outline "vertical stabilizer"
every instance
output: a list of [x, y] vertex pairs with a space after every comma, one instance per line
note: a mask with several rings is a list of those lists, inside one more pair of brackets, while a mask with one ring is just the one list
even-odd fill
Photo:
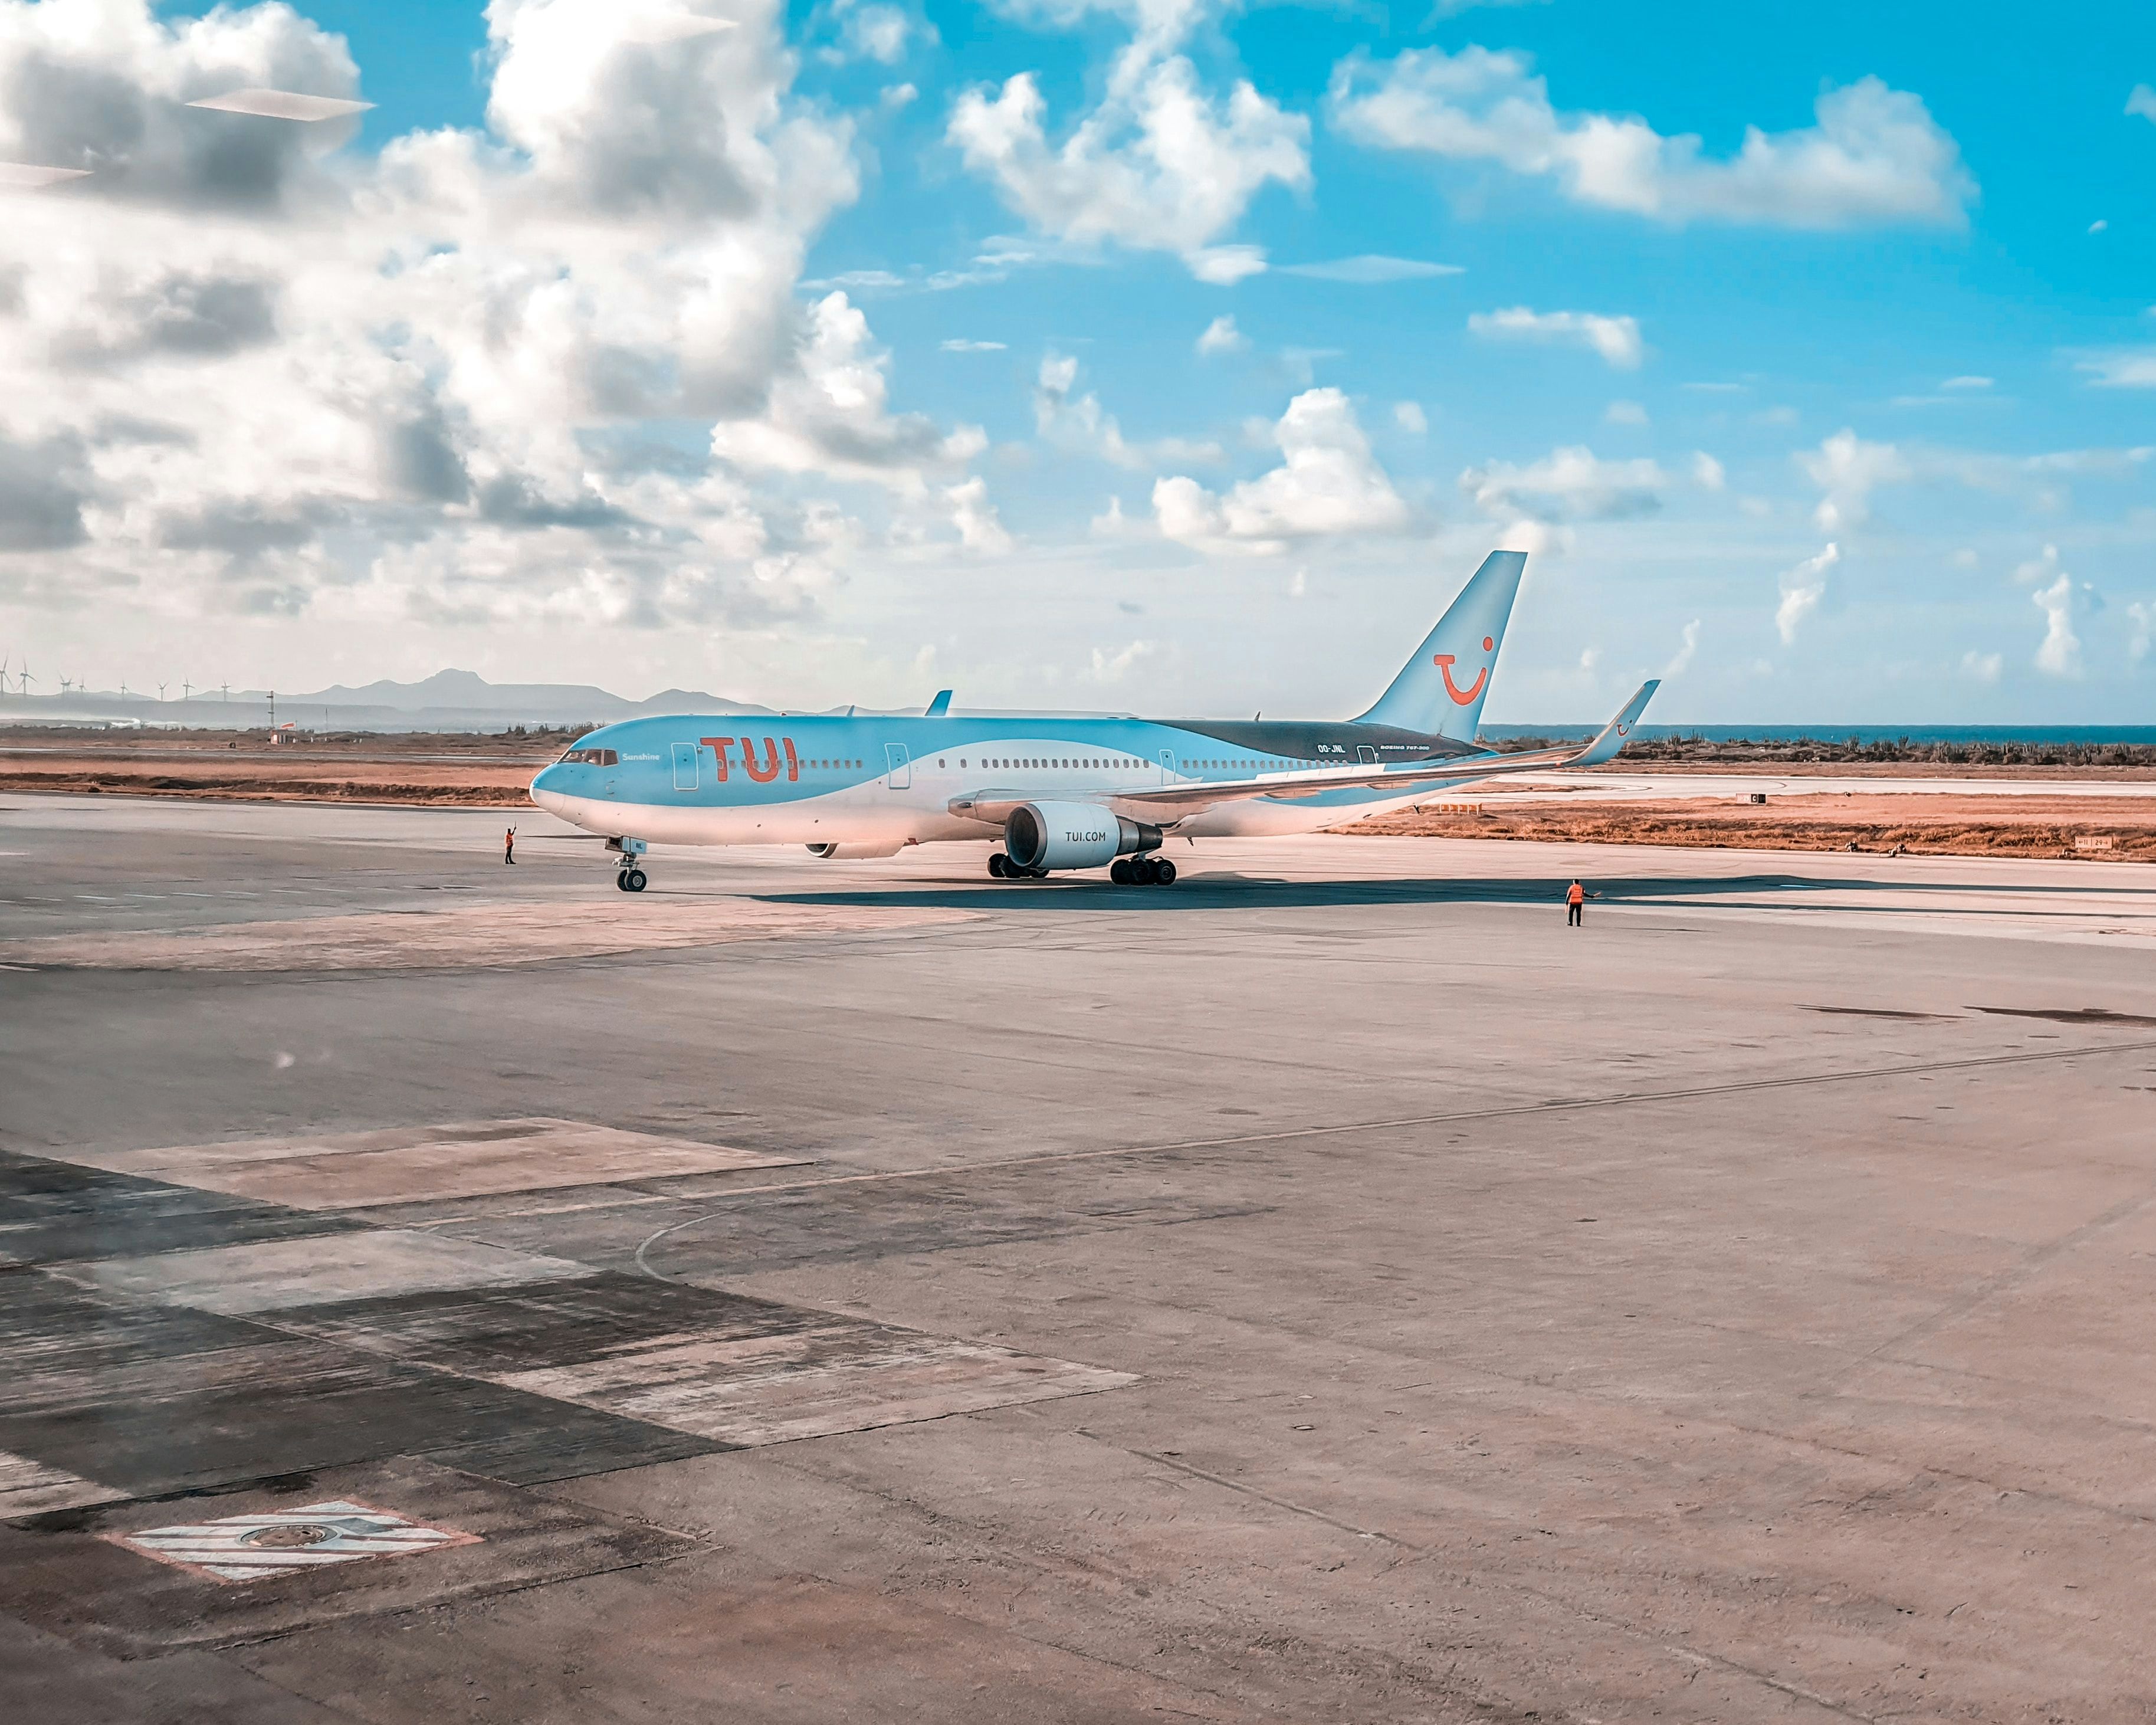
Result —
[[1473, 740], [1524, 568], [1527, 552], [1502, 550], [1491, 552], [1381, 697], [1358, 721], [1392, 726], [1467, 741]]

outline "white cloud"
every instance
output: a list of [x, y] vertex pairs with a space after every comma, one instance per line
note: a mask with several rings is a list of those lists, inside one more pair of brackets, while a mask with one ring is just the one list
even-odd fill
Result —
[[1162, 478], [1152, 493], [1156, 518], [1164, 536], [1204, 551], [1271, 554], [1308, 539], [1400, 533], [1413, 526], [1413, 514], [1374, 457], [1348, 398], [1336, 388], [1315, 388], [1296, 396], [1273, 430], [1273, 437], [1284, 459], [1281, 465], [1217, 495], [1186, 476]]
[[[358, 80], [341, 41], [281, 5], [163, 19], [140, 0], [0, 3], [0, 89], [43, 92], [0, 110], [0, 151], [94, 167], [64, 198], [21, 199], [0, 238], [0, 270], [20, 307], [0, 324], [0, 542], [13, 544], [0, 590], [29, 605], [76, 604], [86, 570], [112, 595], [178, 618], [316, 614], [391, 625], [403, 619], [768, 623], [811, 607], [863, 530], [827, 490], [862, 486], [870, 506], [953, 545], [961, 531], [943, 496], [981, 439], [892, 408], [886, 360], [844, 294], [804, 307], [795, 295], [806, 245], [857, 184], [848, 122], [798, 102], [775, 3], [746, 0], [726, 31], [654, 33], [676, 10], [656, 0], [497, 0], [490, 11], [488, 132], [439, 131], [393, 138], [376, 157], [329, 157], [350, 126], [293, 126], [182, 105], [240, 85], [348, 95]], [[684, 459], [680, 425], [709, 425], [708, 457]]]
[[1224, 314], [1213, 319], [1195, 341], [1195, 350], [1201, 357], [1241, 351], [1249, 345], [1245, 337], [1240, 332], [1234, 316]]
[[1622, 369], [1637, 368], [1641, 361], [1643, 351], [1637, 320], [1629, 316], [1615, 316], [1573, 311], [1537, 312], [1525, 306], [1470, 315], [1468, 326], [1471, 332], [1486, 339], [1512, 339], [1571, 343], [1589, 347], [1612, 367]]
[[1449, 159], [1495, 162], [1517, 173], [1548, 177], [1573, 202], [1676, 222], [1707, 219], [1817, 228], [1909, 223], [1959, 225], [1975, 189], [1953, 140], [1934, 122], [1920, 98], [1870, 77], [1820, 95], [1814, 127], [1771, 135], [1751, 127], [1736, 156], [1710, 157], [1697, 136], [1664, 136], [1637, 117], [1557, 111], [1526, 55], [1470, 47], [1450, 56], [1440, 49], [1408, 50], [1388, 63], [1353, 54], [1335, 69], [1329, 97], [1334, 123], [1348, 136], [1373, 146], [1427, 151]]
[[1424, 435], [1429, 429], [1426, 413], [1419, 403], [1410, 400], [1396, 403], [1394, 410], [1394, 420], [1400, 429], [1414, 435]]
[[1702, 619], [1695, 619], [1686, 622], [1681, 631], [1679, 648], [1666, 665], [1662, 674], [1666, 679], [1676, 677], [1688, 669], [1695, 656], [1702, 630]]
[[1706, 451], [1696, 451], [1692, 458], [1691, 469], [1694, 482], [1702, 489], [1717, 492], [1725, 488], [1726, 471], [1722, 463]]
[[1784, 645], [1793, 644], [1801, 623], [1819, 608], [1826, 591], [1828, 571], [1840, 559], [1837, 544], [1830, 542], [1820, 553], [1797, 564], [1779, 578], [1780, 600], [1774, 617], [1778, 632]]
[[945, 490], [944, 496], [952, 509], [952, 521], [966, 550], [989, 554], [999, 554], [1011, 550], [1013, 541], [988, 498], [985, 480], [977, 475]]
[[1520, 515], [1546, 522], [1581, 518], [1614, 519], [1650, 513], [1659, 508], [1669, 477], [1652, 459], [1603, 460], [1584, 445], [1558, 448], [1538, 461], [1523, 466], [1496, 460], [1462, 472], [1458, 484], [1485, 512], [1497, 516]]
[[947, 436], [923, 415], [891, 415], [887, 409], [888, 356], [874, 350], [866, 319], [843, 293], [831, 293], [809, 308], [809, 339], [800, 352], [798, 369], [774, 381], [760, 413], [719, 421], [711, 430], [713, 455], [743, 469], [796, 475], [827, 475], [913, 493], [921, 490], [925, 473], [959, 465], [984, 445], [979, 432], [963, 428]]
[[1117, 62], [1101, 103], [1059, 144], [1051, 144], [1045, 131], [1046, 104], [1033, 73], [1016, 74], [994, 92], [981, 87], [962, 93], [946, 133], [972, 170], [992, 181], [1007, 204], [1040, 231], [1063, 241], [1163, 251], [1178, 255], [1198, 279], [1223, 285], [1265, 269], [1264, 253], [1255, 246], [1219, 243], [1268, 182], [1300, 190], [1309, 185], [1308, 120], [1285, 111], [1245, 81], [1238, 81], [1223, 102], [1204, 92], [1188, 58], [1164, 53], [1188, 28], [1187, 9], [1178, 7], [1147, 23]]
[[2032, 602], [2046, 614], [2046, 632], [2035, 656], [2035, 665], [2047, 674], [2065, 677], [2078, 676], [2081, 670], [2081, 641], [2073, 627], [2076, 593], [2072, 577], [2062, 572], [2052, 583], [2032, 593]]
[[2128, 604], [2127, 610], [2134, 628], [2129, 641], [2129, 656], [2137, 665], [2148, 655], [2151, 645], [2152, 630], [2156, 630], [2156, 605], [2141, 601]]
[[1993, 387], [1994, 380], [1989, 377], [1975, 375], [1961, 375], [1946, 378], [1939, 387], [1943, 390], [1955, 391], [1971, 390], [1989, 390]]
[[2003, 666], [2003, 656], [1996, 652], [1986, 654], [1971, 649], [1964, 653], [1960, 663], [1963, 673], [1974, 680], [1989, 685], [1998, 682]]
[[2107, 219], [2099, 218], [2092, 222], [2086, 231], [2092, 235], [2101, 234], [2107, 230], [2108, 223]]
[[1092, 682], [1110, 684], [1121, 683], [1133, 668], [1160, 653], [1158, 644], [1151, 640], [1134, 640], [1112, 655], [1099, 648], [1092, 649], [1088, 675]]
[[2076, 357], [2076, 368], [2088, 376], [2097, 388], [2156, 388], [2156, 346], [2092, 351]]
[[1373, 285], [1463, 274], [1463, 266], [1379, 254], [1363, 254], [1342, 259], [1276, 266], [1279, 274], [1351, 285]]
[[2068, 449], [2016, 458], [1959, 449], [1867, 442], [1846, 429], [1823, 440], [1817, 451], [1799, 452], [1795, 459], [1823, 493], [1814, 519], [1821, 530], [1831, 532], [1861, 526], [1870, 520], [1872, 492], [1884, 485], [1917, 482], [1945, 482], [2004, 494], [2022, 493], [2035, 506], [2056, 507], [2063, 495], [2059, 481], [2077, 476], [2113, 477], [2131, 474], [2156, 457], [2156, 446]]
[[2156, 90], [2145, 84], [2137, 84], [2129, 94], [2124, 110], [2128, 116], [2138, 116], [2156, 123]]
[[910, 39], [916, 34], [932, 44], [937, 33], [925, 19], [916, 20], [896, 6], [877, 3], [861, 4], [858, 0], [834, 0], [829, 13], [836, 28], [837, 43], [822, 52], [827, 62], [873, 61], [890, 67], [896, 64], [904, 58]]
[[1912, 466], [1895, 445], [1866, 442], [1846, 429], [1824, 439], [1818, 452], [1800, 456], [1801, 465], [1825, 494], [1815, 511], [1815, 521], [1822, 531], [1832, 532], [1869, 521], [1871, 494], [1880, 485], [1903, 481], [1912, 476]]
[[1082, 450], [1118, 466], [1140, 468], [1172, 461], [1218, 463], [1223, 457], [1217, 444], [1168, 438], [1139, 445], [1127, 442], [1114, 416], [1106, 413], [1095, 393], [1075, 394], [1078, 360], [1050, 352], [1043, 355], [1034, 393], [1036, 427], [1042, 436], [1062, 447]]
[[947, 338], [941, 343], [941, 351], [957, 353], [977, 353], [1005, 352], [1007, 344], [1000, 341], [964, 338]]
[[1642, 404], [1633, 401], [1619, 399], [1610, 402], [1605, 410], [1604, 418], [1606, 424], [1633, 426], [1645, 426], [1650, 423], [1648, 413]]

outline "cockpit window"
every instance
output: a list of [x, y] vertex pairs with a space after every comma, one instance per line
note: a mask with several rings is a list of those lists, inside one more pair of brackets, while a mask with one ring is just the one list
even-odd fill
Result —
[[608, 767], [617, 766], [619, 760], [618, 752], [609, 748], [571, 748], [561, 758], [560, 764], [584, 764]]

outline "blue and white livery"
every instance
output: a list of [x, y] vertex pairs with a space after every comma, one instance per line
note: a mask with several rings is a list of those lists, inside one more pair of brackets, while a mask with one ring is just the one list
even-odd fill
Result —
[[922, 716], [663, 716], [637, 719], [595, 730], [535, 778], [531, 793], [536, 805], [607, 839], [623, 890], [643, 891], [649, 845], [802, 845], [826, 858], [887, 857], [911, 845], [997, 841], [989, 873], [1012, 880], [1105, 865], [1117, 884], [1172, 884], [1176, 870], [1159, 850], [1165, 838], [1294, 834], [1406, 807], [1442, 790], [1507, 773], [1592, 765], [1619, 752], [1658, 685], [1648, 681], [1585, 747], [1498, 755], [1473, 741], [1527, 556], [1502, 550], [1490, 555], [1376, 704], [1347, 722], [952, 716], [946, 691]]

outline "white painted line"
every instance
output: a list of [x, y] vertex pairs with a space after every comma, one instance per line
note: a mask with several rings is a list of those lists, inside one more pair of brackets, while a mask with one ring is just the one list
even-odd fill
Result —
[[151, 1558], [222, 1582], [244, 1582], [303, 1569], [376, 1558], [406, 1555], [480, 1542], [480, 1535], [416, 1522], [401, 1515], [351, 1500], [332, 1500], [290, 1509], [101, 1536], [110, 1541]]
[[19, 1517], [123, 1499], [128, 1495], [64, 1470], [8, 1452], [0, 1450], [0, 1517]]

